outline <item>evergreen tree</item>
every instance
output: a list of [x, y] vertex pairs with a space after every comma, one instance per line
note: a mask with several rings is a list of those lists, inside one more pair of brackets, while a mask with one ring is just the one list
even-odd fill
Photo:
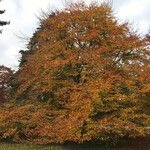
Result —
[[[10, 22], [5, 21], [1, 21], [0, 19], [0, 26], [2, 26], [10, 24]], [[5, 11], [6, 10], [0, 10], [0, 14], [3, 14]], [[2, 33], [2, 30], [0, 30], [0, 33]], [[1, 3], [1, 0], [0, 1]]]

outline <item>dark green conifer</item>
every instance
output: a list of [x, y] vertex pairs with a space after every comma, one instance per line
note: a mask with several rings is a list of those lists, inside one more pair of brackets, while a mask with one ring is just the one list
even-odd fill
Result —
[[[2, 26], [10, 24], [10, 22], [6, 21], [1, 21], [0, 19], [0, 26]], [[0, 10], [0, 14], [3, 14], [5, 11], [6, 10]], [[2, 30], [0, 30], [0, 33], [2, 33]], [[2, 0], [0, 0], [0, 1], [1, 1]]]

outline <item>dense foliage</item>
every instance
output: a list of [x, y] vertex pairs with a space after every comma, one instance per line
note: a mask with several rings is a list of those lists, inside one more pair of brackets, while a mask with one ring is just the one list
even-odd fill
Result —
[[16, 106], [8, 105], [0, 111], [1, 116], [0, 121], [0, 129], [1, 139], [10, 139], [16, 141], [26, 141], [40, 143], [60, 143], [68, 141], [79, 142], [98, 140], [105, 141], [117, 139], [124, 137], [130, 137], [145, 136], [150, 134], [149, 125], [150, 127], [150, 113], [148, 107], [150, 104], [149, 100], [150, 84], [150, 64], [149, 35], [142, 39], [137, 33], [130, 31], [128, 23], [119, 24], [117, 19], [113, 16], [111, 8], [108, 4], [94, 5], [87, 6], [83, 3], [70, 4], [65, 10], [51, 13], [47, 18], [42, 20], [40, 26], [34, 35], [28, 45], [28, 51], [20, 51], [22, 55], [20, 62], [20, 68], [11, 82], [13, 93], [12, 97]]
[[9, 90], [10, 92], [9, 81], [10, 79], [13, 74], [13, 71], [9, 68], [2, 65], [0, 65], [0, 104], [2, 104], [6, 102], [9, 98]]

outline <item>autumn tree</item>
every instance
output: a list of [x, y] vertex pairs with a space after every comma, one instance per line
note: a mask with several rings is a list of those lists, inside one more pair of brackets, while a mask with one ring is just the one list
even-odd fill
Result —
[[13, 71], [11, 69], [2, 65], [0, 65], [0, 104], [2, 104], [7, 101], [8, 101], [9, 92], [10, 88], [9, 90], [10, 86], [9, 88], [9, 83], [8, 83], [10, 79], [11, 75], [12, 77]]
[[[114, 16], [112, 12], [111, 6], [105, 3], [100, 4], [93, 4], [88, 6], [83, 3], [70, 4], [65, 10], [60, 11], [56, 11], [48, 15], [48, 18], [42, 20], [40, 26], [32, 38], [28, 45], [28, 51], [21, 51], [22, 56], [20, 67], [13, 81], [14, 89], [12, 97], [17, 104], [24, 102], [24, 106], [18, 109], [18, 112], [21, 111], [23, 121], [20, 121], [20, 124], [25, 123], [14, 135], [18, 141], [20, 133], [27, 137], [23, 140], [28, 140], [36, 142], [47, 143], [55, 142], [59, 143], [67, 141], [71, 141], [80, 142], [94, 140], [102, 140], [106, 141], [124, 137], [128, 137], [145, 136], [150, 134], [149, 130], [147, 130], [150, 125], [150, 114], [144, 110], [144, 104], [147, 95], [149, 102], [150, 82], [150, 55], [149, 44], [146, 39], [131, 30], [127, 22], [121, 24]], [[23, 115], [30, 111], [31, 122], [25, 121]], [[15, 113], [17, 110], [13, 110], [15, 115], [21, 115], [20, 113]], [[35, 104], [38, 104], [37, 111]], [[26, 107], [28, 103], [32, 105]], [[27, 129], [22, 128], [27, 125]]]

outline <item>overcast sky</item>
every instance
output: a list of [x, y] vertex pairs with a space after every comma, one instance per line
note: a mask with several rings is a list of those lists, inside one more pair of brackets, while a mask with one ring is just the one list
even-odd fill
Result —
[[[20, 37], [27, 37], [25, 38], [31, 37], [33, 33], [38, 25], [38, 20], [35, 16], [39, 14], [41, 9], [46, 10], [48, 10], [62, 7], [62, 1], [64, 0], [3, 0], [0, 4], [0, 10], [6, 9], [6, 10], [5, 14], [1, 15], [0, 16], [0, 20], [7, 20], [12, 22], [9, 26], [5, 26], [1, 29], [3, 29], [3, 33], [0, 37], [0, 64], [2, 64], [15, 69], [18, 65], [19, 63], [18, 61], [20, 56], [19, 53], [20, 50], [25, 48], [25, 42], [24, 40], [19, 38]], [[144, 34], [148, 31], [150, 23], [150, 0], [113, 0], [113, 6], [115, 14], [121, 21], [126, 21], [128, 20], [132, 25], [133, 23], [133, 27], [141, 33]], [[91, 0], [86, 0], [84, 1], [88, 2]]]

